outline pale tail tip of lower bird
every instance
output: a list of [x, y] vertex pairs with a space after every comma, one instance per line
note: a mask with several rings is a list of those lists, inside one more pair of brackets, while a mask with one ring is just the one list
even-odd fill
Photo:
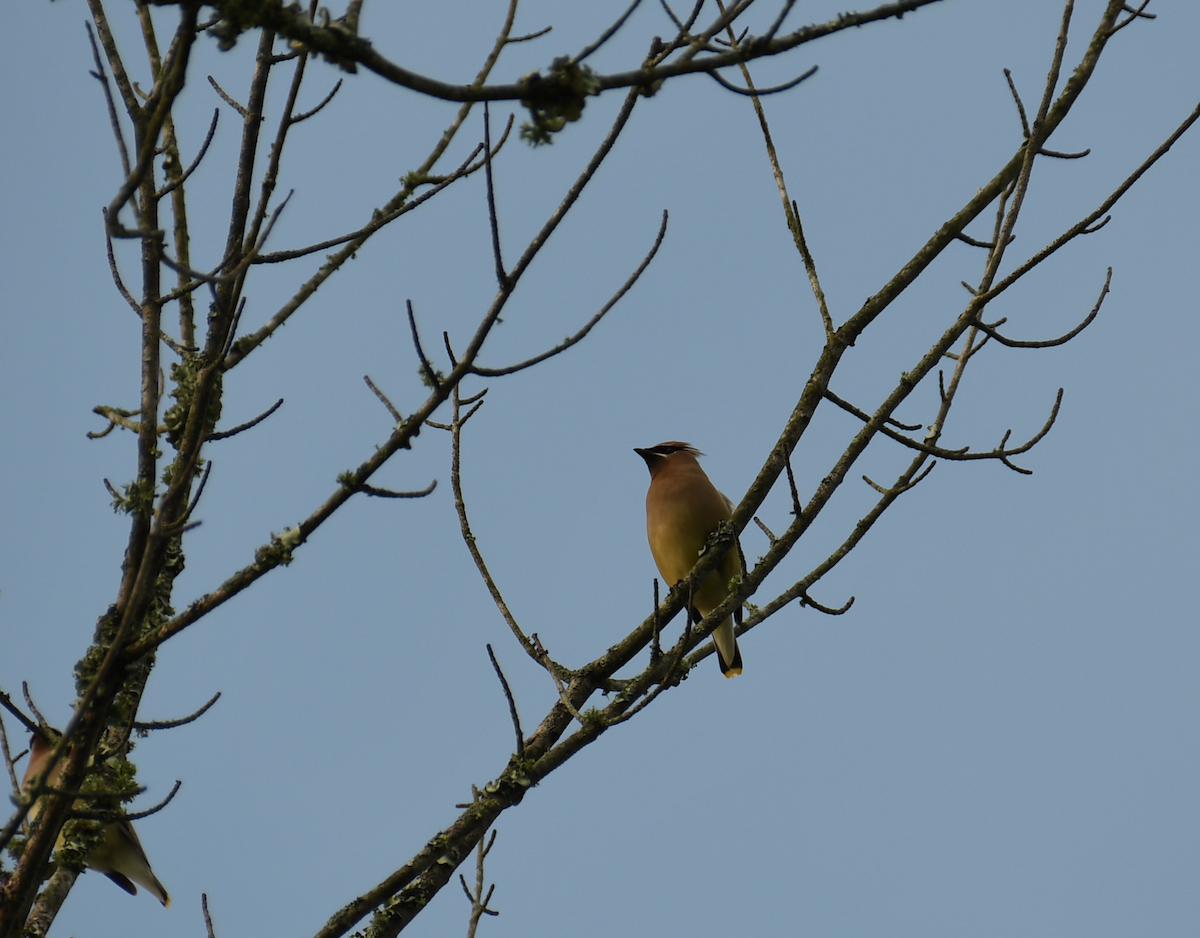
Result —
[[743, 665], [740, 649], [735, 643], [734, 652], [734, 659], [731, 664], [727, 664], [714, 642], [714, 648], [717, 654], [718, 662], [721, 672], [726, 679], [739, 676], [743, 673]]

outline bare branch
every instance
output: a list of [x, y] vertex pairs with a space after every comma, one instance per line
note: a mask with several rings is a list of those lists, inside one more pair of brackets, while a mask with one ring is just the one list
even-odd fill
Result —
[[495, 203], [490, 136], [490, 119], [488, 103], [484, 103], [484, 158], [488, 212], [497, 280], [501, 291], [508, 287], [508, 276], [505, 271], [499, 238], [498, 221]]
[[92, 52], [96, 70], [91, 73], [101, 85], [103, 89], [110, 120], [110, 124], [117, 146], [124, 174], [128, 176], [130, 172], [130, 163], [128, 151], [115, 104], [92, 28], [90, 23], [84, 22]]
[[1015, 283], [1036, 266], [1059, 250], [1064, 245], [1079, 235], [1097, 230], [1107, 223], [1107, 219], [1099, 225], [1094, 224], [1111, 209], [1119, 200], [1182, 136], [1200, 117], [1200, 103], [1173, 133], [1128, 177], [1113, 192], [1095, 211], [1073, 226], [991, 288], [984, 297], [988, 302]]
[[839, 607], [833, 608], [825, 606], [812, 599], [805, 591], [801, 591], [800, 600], [802, 606], [810, 607], [824, 614], [832, 616], [839, 616], [844, 614], [849, 611], [855, 601], [855, 597], [851, 596], [846, 603]]
[[289, 123], [293, 125], [304, 121], [316, 115], [327, 105], [331, 102], [342, 86], [343, 80], [339, 79], [328, 94], [316, 106], [309, 110], [300, 114], [290, 117]]
[[755, 523], [763, 532], [767, 537], [769, 542], [773, 542], [777, 540], [776, 536], [774, 534], [762, 520], [757, 515], [752, 519]]
[[619, 18], [592, 43], [587, 46], [574, 57], [573, 62], [579, 63], [595, 52], [614, 35], [616, 34], [640, 4], [642, 0], [634, 0]]
[[1097, 316], [1104, 300], [1109, 290], [1112, 274], [1112, 268], [1108, 267], [1106, 278], [1099, 297], [1089, 314], [1081, 323], [1068, 333], [1055, 339], [1038, 341], [1028, 341], [1012, 340], [1001, 335], [995, 329], [1000, 323], [989, 325], [977, 319], [975, 325], [989, 337], [1008, 347], [1015, 348], [1046, 348], [1058, 346], [1066, 343], [1081, 333]]
[[225, 92], [210, 74], [207, 78], [209, 83], [213, 88], [221, 99], [239, 113], [243, 120], [249, 120], [250, 115], [248, 109], [239, 103]]
[[493, 667], [502, 686], [508, 705], [516, 739], [516, 754], [518, 758], [523, 758], [525, 749], [524, 744], [524, 735], [521, 728], [519, 716], [513, 694], [494, 653], [490, 642], [486, 647]]
[[508, 607], [485, 562], [469, 523], [461, 481], [461, 428], [460, 411], [462, 404], [456, 385], [452, 397], [453, 418], [452, 423], [452, 452], [451, 481], [461, 534], [479, 573], [500, 613], [519, 642], [529, 656], [540, 664], [545, 665], [534, 644], [525, 634]]
[[437, 482], [435, 478], [428, 486], [421, 490], [409, 491], [396, 491], [374, 486], [364, 483], [358, 486], [357, 490], [374, 497], [406, 499], [426, 497], [436, 489]]
[[441, 390], [441, 382], [438, 372], [433, 368], [426, 356], [422, 347], [417, 326], [415, 320], [415, 316], [411, 300], [406, 300], [406, 307], [408, 320], [410, 327], [411, 337], [421, 364], [421, 373], [423, 381], [433, 387], [436, 392]]
[[[826, 387], [823, 395], [834, 404], [864, 420], [868, 420], [869, 416], [862, 411], [840, 397]], [[885, 420], [885, 424], [905, 431], [912, 432], [922, 429], [923, 424], [905, 424], [889, 417]]]
[[206, 928], [206, 934], [207, 938], [216, 938], [214, 927], [208, 906], [207, 894], [202, 892], [202, 908], [203, 916]]
[[586, 337], [591, 330], [620, 300], [637, 281], [653, 259], [661, 244], [666, 232], [668, 221], [668, 212], [664, 210], [659, 230], [652, 246], [638, 267], [627, 279], [621, 287], [597, 313], [577, 332], [549, 350], [513, 365], [501, 368], [489, 368], [482, 366], [472, 366], [472, 372], [478, 375], [488, 377], [504, 376], [523, 370], [557, 355], [573, 346]]
[[1017, 107], [1022, 127], [1024, 139], [1028, 139], [1030, 135], [1030, 129], [1023, 103], [1017, 90], [1010, 71], [1007, 67], [1003, 71], [1009, 87]]
[[[183, 784], [177, 779], [171, 790], [164, 799], [152, 807], [143, 811], [132, 813], [126, 813], [116, 809], [105, 811], [73, 811], [71, 816], [77, 819], [109, 822], [121, 820], [130, 822], [143, 819], [161, 811], [171, 802]], [[102, 796], [98, 795], [85, 795], [84, 798], [109, 797], [127, 797], [129, 793], [106, 793]], [[137, 794], [141, 793], [145, 789], [138, 789]]]
[[205, 714], [222, 696], [219, 690], [203, 705], [197, 710], [185, 717], [173, 720], [161, 721], [136, 721], [132, 724], [132, 728], [140, 732], [147, 732], [153, 730], [172, 729], [192, 723]]
[[1087, 156], [1091, 152], [1090, 148], [1076, 152], [1066, 152], [1051, 150], [1043, 147], [1038, 150], [1037, 154], [1055, 158], [1068, 160], [1079, 159]]
[[559, 675], [560, 671], [566, 671], [552, 659], [535, 632], [531, 637], [531, 643], [534, 650], [535, 658], [551, 676], [556, 688], [561, 702], [570, 716], [582, 725], [586, 723], [585, 719], [572, 702], [568, 691]]
[[397, 425], [401, 424], [404, 420], [403, 416], [384, 393], [377, 387], [369, 376], [364, 375], [364, 381], [372, 391], [388, 410]]
[[727, 81], [714, 71], [708, 73], [713, 79], [725, 89], [746, 96], [755, 97], [769, 95], [789, 90], [811, 77], [818, 71], [818, 66], [815, 65], [794, 79], [785, 83], [761, 89], [751, 88], [744, 89], [736, 86]]
[[214, 109], [212, 120], [203, 142], [196, 156], [191, 163], [178, 178], [174, 179], [157, 192], [156, 196], [160, 198], [172, 192], [184, 183], [197, 168], [205, 156], [215, 134], [219, 118], [219, 109]]
[[1114, 25], [1109, 33], [1109, 37], [1127, 26], [1137, 18], [1156, 19], [1156, 14], [1151, 14], [1143, 12], [1151, 0], [1143, 0], [1139, 7], [1134, 8], [1127, 4], [1123, 4], [1122, 9], [1130, 14], [1126, 19]]
[[[528, 77], [517, 83], [500, 85], [455, 85], [413, 72], [388, 60], [367, 40], [340, 29], [315, 25], [300, 9], [276, 1], [259, 5], [253, 25], [267, 26], [336, 62], [356, 62], [391, 82], [432, 97], [461, 102], [537, 99], [532, 89], [538, 83]], [[700, 35], [694, 52], [671, 62], [620, 73], [596, 76], [599, 90], [650, 86], [678, 75], [710, 71], [767, 56], [774, 56], [819, 38], [872, 22], [898, 17], [938, 0], [901, 0], [882, 4], [866, 12], [844, 13], [827, 22], [803, 27], [783, 36], [755, 39], [747, 45], [718, 54], [696, 56], [714, 35], [736, 19], [749, 4], [743, 0]]]
[[21, 787], [15, 769], [15, 762], [29, 751], [25, 749], [15, 757], [12, 755], [2, 714], [0, 714], [0, 747], [2, 751], [6, 769], [9, 776], [13, 799], [19, 799], [21, 792]]
[[256, 426], [270, 416], [284, 403], [284, 399], [281, 398], [263, 413], [249, 421], [225, 431], [211, 433], [207, 438], [209, 442], [229, 438]]
[[[24, 714], [13, 702], [10, 696], [5, 692], [0, 689], [0, 706], [9, 711], [22, 725], [26, 730], [32, 734], [39, 734], [41, 731], [39, 724], [29, 717]], [[37, 717], [37, 712], [33, 711]]]
[[797, 0], [786, 0], [775, 20], [765, 35], [767, 39], [773, 38], [781, 27], [787, 16], [790, 12], [796, 1]]
[[[22, 681], [22, 692], [27, 705], [31, 712], [38, 721], [39, 727], [36, 731], [40, 734], [44, 733], [44, 728], [50, 724], [34, 703], [26, 681]], [[17, 710], [11, 710], [15, 715], [17, 715]]]
[[473, 151], [459, 168], [444, 178], [431, 189], [415, 199], [403, 201], [398, 207], [389, 212], [376, 212], [370, 223], [354, 232], [338, 237], [299, 248], [258, 255], [250, 262], [256, 264], [276, 263], [301, 257], [336, 246], [365, 239], [381, 228], [418, 207], [440, 192], [454, 181], [467, 175], [471, 160], [484, 149], [481, 145]]
[[553, 26], [547, 26], [535, 32], [514, 37], [510, 37], [505, 41], [509, 44], [524, 43], [548, 34], [552, 32]]

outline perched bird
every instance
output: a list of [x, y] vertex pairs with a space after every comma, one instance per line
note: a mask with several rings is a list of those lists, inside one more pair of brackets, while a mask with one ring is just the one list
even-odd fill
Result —
[[[170, 896], [154, 874], [131, 822], [124, 819], [103, 825], [101, 839], [85, 861], [89, 868], [102, 873], [130, 894], [137, 894], [135, 883], [144, 887], [166, 907], [170, 905]], [[57, 741], [57, 737], [37, 733], [31, 738], [29, 762], [23, 780], [23, 786], [28, 786], [34, 776], [41, 773]], [[61, 761], [51, 775], [49, 785], [56, 786], [64, 765]], [[40, 807], [40, 800], [31, 807], [28, 817], [31, 823], [36, 820]], [[63, 846], [61, 833], [56, 848]], [[85, 803], [77, 800], [76, 805], [82, 807]]]
[[[686, 442], [670, 441], [646, 449], [634, 448], [647, 464], [652, 479], [646, 498], [647, 531], [651, 551], [658, 569], [668, 586], [674, 586], [686, 577], [698, 560], [709, 536], [721, 522], [731, 519], [734, 504], [714, 486], [698, 463], [697, 457], [703, 454]], [[728, 597], [730, 580], [745, 573], [739, 548], [729, 550], [716, 568], [692, 592], [693, 617], [697, 622]], [[742, 611], [740, 604], [732, 616], [723, 620], [712, 633], [721, 672], [727, 678], [742, 674], [743, 665], [734, 632], [734, 619], [741, 625]]]

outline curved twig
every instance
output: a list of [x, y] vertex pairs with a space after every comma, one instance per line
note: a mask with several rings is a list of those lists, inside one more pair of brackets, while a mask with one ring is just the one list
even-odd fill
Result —
[[156, 192], [156, 198], [162, 198], [182, 185], [198, 167], [206, 154], [215, 134], [219, 118], [219, 109], [214, 109], [212, 120], [203, 142], [196, 156], [191, 163], [178, 178], [173, 180]]
[[614, 35], [615, 35], [640, 4], [642, 0], [634, 0], [621, 16], [592, 43], [587, 46], [574, 57], [573, 62], [579, 63], [596, 51]]
[[1054, 339], [1037, 341], [1025, 341], [1009, 339], [994, 330], [999, 322], [991, 325], [985, 324], [977, 318], [974, 325], [988, 336], [1006, 347], [1017, 348], [1048, 348], [1058, 346], [1070, 341], [1088, 327], [1097, 316], [1110, 287], [1113, 269], [1109, 266], [1103, 287], [1096, 303], [1086, 318], [1072, 330], [1064, 335]]
[[852, 606], [855, 601], [855, 597], [851, 596], [843, 606], [834, 608], [825, 606], [811, 598], [805, 590], [801, 590], [800, 595], [800, 605], [810, 607], [824, 614], [832, 616], [839, 616], [845, 614]]
[[206, 713], [222, 696], [219, 690], [203, 705], [197, 710], [185, 717], [173, 720], [159, 721], [133, 721], [132, 728], [137, 731], [144, 732], [157, 730], [177, 728], [194, 722]]
[[406, 301], [407, 316], [410, 327], [411, 337], [420, 361], [422, 379], [437, 392], [441, 390], [441, 380], [438, 373], [430, 363], [424, 352], [419, 335], [412, 303], [410, 299]]
[[[79, 819], [94, 820], [110, 822], [123, 820], [130, 822], [143, 819], [161, 811], [171, 802], [180, 789], [182, 784], [181, 780], [176, 780], [171, 790], [165, 798], [157, 804], [143, 811], [128, 813], [118, 811], [100, 812], [72, 812], [71, 817]], [[124, 797], [127, 793], [119, 793], [118, 797]], [[139, 788], [136, 793], [140, 793], [146, 789]], [[93, 795], [85, 797], [97, 797]]]
[[37, 707], [32, 698], [27, 681], [22, 681], [22, 693], [29, 709], [39, 723], [38, 733], [44, 735], [44, 728], [50, 725], [44, 716]]
[[1088, 148], [1082, 151], [1074, 152], [1067, 152], [1052, 150], [1042, 147], [1037, 151], [1039, 155], [1068, 160], [1079, 159], [1085, 157], [1092, 151]]
[[298, 258], [368, 236], [396, 219], [420, 206], [453, 182], [467, 174], [466, 170], [470, 163], [483, 148], [481, 143], [469, 155], [462, 165], [452, 173], [445, 177], [431, 189], [416, 198], [404, 202], [391, 213], [377, 214], [368, 225], [348, 234], [299, 248], [257, 255], [251, 260], [251, 264], [270, 264]]
[[294, 125], [313, 117], [332, 101], [335, 96], [342, 86], [343, 80], [340, 78], [323, 100], [310, 110], [294, 116], [289, 119], [289, 123]]
[[547, 26], [532, 33], [524, 34], [520, 36], [506, 38], [506, 44], [513, 44], [527, 42], [550, 33], [553, 29], [553, 26]]
[[516, 754], [518, 758], [524, 758], [524, 736], [521, 726], [517, 708], [513, 694], [494, 653], [492, 646], [489, 642], [486, 647], [490, 661], [501, 684], [508, 704], [516, 739]]
[[1010, 90], [1018, 110], [1024, 138], [1028, 139], [1030, 135], [1030, 129], [1024, 105], [1016, 88], [1011, 72], [1008, 68], [1004, 68], [1003, 72], [1005, 76]]
[[[534, 644], [516, 621], [493, 578], [479, 549], [468, 518], [461, 482], [461, 430], [463, 422], [460, 418], [462, 402], [457, 384], [452, 392], [452, 420], [451, 424], [452, 446], [451, 481], [461, 534], [475, 565], [500, 613], [519, 642], [529, 656], [544, 667], [548, 667]], [[476, 407], [483, 402], [478, 401]]]
[[11, 697], [5, 692], [0, 689], [0, 706], [7, 710], [24, 726], [26, 730], [32, 734], [38, 734], [42, 731], [38, 724], [23, 713], [12, 701]]
[[662, 242], [666, 232], [668, 221], [668, 212], [664, 209], [661, 224], [654, 243], [640, 264], [620, 288], [598, 312], [577, 332], [549, 350], [513, 365], [500, 368], [489, 368], [482, 366], [472, 366], [472, 372], [483, 377], [499, 377], [523, 370], [559, 354], [581, 341], [592, 329], [634, 285], [653, 259]]
[[798, 85], [818, 72], [819, 66], [815, 65], [796, 78], [786, 83], [766, 88], [750, 88], [744, 89], [736, 86], [724, 79], [715, 71], [708, 72], [709, 76], [726, 89], [741, 95], [753, 97], [760, 97], [786, 91]]
[[386, 498], [401, 499], [421, 498], [431, 494], [437, 486], [437, 480], [435, 479], [424, 489], [412, 491], [396, 491], [371, 485], [364, 483], [357, 487], [357, 491], [361, 491], [369, 496]]
[[207, 79], [209, 83], [221, 99], [235, 110], [245, 120], [249, 120], [249, 112], [247, 108], [242, 105], [225, 92], [211, 75], [207, 75]]
[[234, 427], [229, 430], [211, 433], [207, 438], [209, 442], [226, 439], [252, 428], [271, 416], [285, 401], [281, 398], [267, 410], [258, 416], [247, 422]]
[[1152, 19], [1156, 19], [1156, 14], [1151, 14], [1143, 12], [1151, 0], [1143, 0], [1140, 6], [1135, 9], [1131, 7], [1127, 4], [1123, 5], [1123, 10], [1131, 14], [1126, 19], [1114, 25], [1109, 34], [1110, 37], [1120, 30], [1124, 28], [1138, 18]]

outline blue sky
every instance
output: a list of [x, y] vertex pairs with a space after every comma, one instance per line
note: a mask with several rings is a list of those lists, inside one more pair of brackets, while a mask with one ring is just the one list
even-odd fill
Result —
[[[487, 869], [501, 916], [482, 922], [479, 935], [730, 934], [985, 936], [1192, 934], [1199, 906], [1197, 542], [1197, 138], [1193, 131], [1116, 207], [1108, 227], [1067, 247], [989, 309], [1018, 338], [1065, 333], [1092, 308], [1110, 265], [1113, 286], [1097, 321], [1069, 346], [1047, 350], [985, 349], [972, 364], [943, 442], [980, 449], [1035, 433], [1063, 386], [1059, 423], [1015, 473], [993, 463], [940, 464], [817, 589], [815, 599], [855, 607], [837, 620], [791, 606], [743, 639], [745, 676], [725, 682], [710, 664], [555, 773], [503, 817]], [[174, 907], [126, 896], [97, 874], [82, 876], [54, 928], [59, 935], [196, 935], [205, 891], [220, 935], [313, 933], [333, 911], [401, 865], [503, 766], [513, 746], [506, 706], [483, 647], [494, 645], [529, 730], [554, 701], [554, 687], [513, 641], [473, 569], [453, 516], [447, 434], [428, 429], [374, 481], [400, 489], [440, 483], [425, 501], [353, 500], [282, 568], [162, 648], [142, 717], [178, 717], [221, 689], [222, 701], [199, 723], [141, 741], [134, 755], [149, 805], [182, 778], [180, 796], [138, 830]], [[786, 228], [750, 102], [693, 75], [638, 103], [625, 136], [521, 285], [480, 361], [507, 364], [554, 344], [593, 314], [638, 264], [667, 208], [671, 224], [658, 257], [634, 289], [581, 346], [526, 373], [497, 381], [465, 433], [463, 483], [478, 540], [516, 617], [567, 665], [590, 661], [650, 612], [653, 564], [644, 536], [645, 467], [631, 448], [681, 438], [706, 451], [706, 471], [736, 502], [766, 458], [821, 348], [818, 314]], [[95, 405], [136, 406], [138, 324], [108, 280], [100, 215], [120, 178], [77, 0], [17, 5], [5, 64], [0, 400], [0, 687], [14, 693], [26, 679], [51, 721], [68, 719], [73, 667], [116, 589], [127, 528], [102, 485], [133, 478], [132, 436], [87, 440]], [[842, 33], [753, 68], [763, 85], [821, 66], [813, 78], [765, 107], [836, 320], [845, 319], [1012, 156], [1021, 130], [1002, 71], [1007, 66], [1032, 110], [1049, 65], [1061, 9], [1041, 0], [948, 0], [905, 17]], [[402, 305], [411, 298], [425, 336], [464, 340], [495, 292], [482, 175], [458, 184], [375, 238], [226, 383], [225, 425], [243, 422], [283, 396], [283, 408], [253, 432], [211, 446], [214, 467], [176, 591], [178, 609], [251, 560], [255, 547], [308, 514], [390, 431], [390, 418], [361, 381], [367, 373], [408, 413], [423, 399]], [[1120, 32], [1052, 147], [1093, 150], [1085, 160], [1038, 162], [1008, 268], [1091, 210], [1185, 118], [1200, 98], [1200, 8], [1184, 0], [1154, 0], [1156, 18]], [[360, 71], [321, 116], [295, 130], [280, 185], [296, 191], [271, 238], [279, 249], [357, 228], [426, 154], [454, 111]], [[953, 245], [850, 352], [831, 387], [869, 411], [961, 309], [984, 252]], [[227, 53], [200, 42], [179, 114], [185, 152], [195, 152], [214, 106], [224, 110], [212, 150], [191, 184], [193, 255], [201, 268], [219, 260], [237, 126], [203, 76], [244, 97], [253, 39]], [[449, 81], [470, 80], [504, 15], [499, 3], [366, 4], [361, 28], [391, 60]], [[511, 141], [495, 164], [501, 237], [511, 263], [588, 159], [621, 102], [615, 93], [589, 102], [583, 118], [540, 150]], [[880, 440], [757, 600], [766, 601], [824, 558], [875, 499], [859, 474], [887, 483], [909, 463], [905, 450]], [[522, 4], [515, 32], [554, 31], [507, 50], [493, 76], [505, 82], [587, 44], [624, 5]], [[799, 486], [812, 491], [855, 429], [853, 418], [824, 407], [795, 455]], [[631, 68], [670, 21], [649, 2], [592, 62], [602, 72]], [[256, 270], [243, 325], [263, 323], [320, 261]], [[456, 886], [438, 897], [409, 933], [441, 936], [465, 930], [468, 905]], [[1066, 61], [1073, 68], [1103, 4], [1078, 2]], [[936, 384], [916, 391], [898, 417], [924, 424], [937, 408]], [[300, 106], [316, 104], [339, 74], [314, 62]], [[483, 135], [477, 112], [445, 160], [455, 166]], [[835, 6], [797, 3], [788, 26], [834, 16]], [[788, 523], [784, 489], [759, 514], [776, 531]], [[753, 526], [742, 539], [751, 560], [766, 549]], [[135, 59], [130, 23], [120, 22], [122, 48]], [[267, 101], [277, 116], [284, 84]]]

